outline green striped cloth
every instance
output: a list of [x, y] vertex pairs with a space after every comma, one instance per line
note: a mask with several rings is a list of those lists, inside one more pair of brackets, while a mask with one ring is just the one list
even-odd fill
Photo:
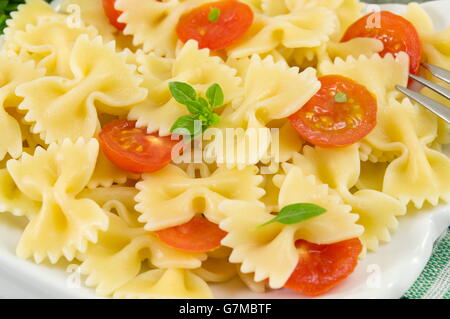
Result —
[[432, 255], [424, 270], [411, 288], [406, 293], [402, 298], [409, 299], [450, 299], [450, 231], [446, 231], [448, 232], [444, 235], [435, 243]]

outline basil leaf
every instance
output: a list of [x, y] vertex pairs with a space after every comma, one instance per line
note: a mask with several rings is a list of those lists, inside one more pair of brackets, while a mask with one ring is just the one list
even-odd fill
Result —
[[196, 114], [201, 114], [203, 111], [203, 106], [197, 101], [188, 101], [190, 102], [186, 102], [185, 105], [191, 114], [198, 115]]
[[223, 105], [224, 101], [224, 94], [219, 84], [214, 84], [209, 87], [206, 93], [206, 99], [203, 97], [198, 95], [193, 87], [187, 83], [181, 82], [171, 82], [169, 85], [170, 92], [177, 102], [184, 104], [193, 116], [188, 115], [180, 117], [173, 125], [171, 129], [172, 133], [181, 135], [195, 137], [200, 134], [210, 126], [218, 124], [220, 121], [220, 116], [212, 111], [214, 108]]
[[180, 135], [184, 135], [195, 136], [202, 132], [202, 122], [191, 116], [187, 115], [181, 117], [176, 120], [171, 129], [171, 133], [177, 134]]
[[287, 225], [295, 224], [304, 221], [323, 214], [327, 211], [325, 209], [317, 205], [309, 203], [299, 203], [286, 206], [280, 211], [278, 215], [271, 220], [257, 227], [260, 228], [273, 223], [278, 222]]
[[198, 99], [198, 103], [202, 106], [203, 110], [203, 113], [207, 113], [210, 112], [210, 107], [209, 109], [208, 101], [202, 97], [199, 97]]
[[188, 83], [180, 82], [173, 82], [169, 83], [169, 89], [172, 95], [178, 103], [185, 105], [188, 103], [191, 103], [196, 101], [196, 92], [194, 88], [190, 85]]
[[218, 21], [220, 17], [221, 12], [219, 8], [211, 8], [210, 13], [209, 11], [208, 19], [209, 21], [214, 23]]
[[224, 102], [224, 94], [219, 84], [215, 83], [209, 87], [206, 93], [206, 96], [210, 105], [212, 108], [216, 108], [222, 106]]
[[334, 101], [340, 103], [344, 103], [348, 101], [348, 98], [346, 93], [340, 92], [339, 91], [337, 92], [336, 93], [334, 97]]

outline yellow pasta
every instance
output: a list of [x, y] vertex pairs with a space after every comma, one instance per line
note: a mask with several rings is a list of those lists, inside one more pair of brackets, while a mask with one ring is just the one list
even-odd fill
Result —
[[[427, 204], [434, 206], [450, 202], [450, 160], [443, 150], [450, 140], [450, 128], [432, 113], [396, 91], [396, 85], [408, 86], [410, 59], [406, 52], [382, 55], [384, 43], [376, 38], [359, 38], [340, 42], [348, 27], [363, 15], [360, 0], [239, 0], [253, 11], [253, 20], [247, 31], [219, 50], [194, 39], [179, 41], [180, 17], [210, 2], [213, 7], [222, 0], [115, 0], [114, 5], [124, 29], [120, 31], [101, 0], [62, 0], [51, 5], [43, 0], [25, 0], [7, 21], [0, 47], [0, 214], [9, 213], [27, 222], [15, 251], [18, 257], [57, 265], [61, 259], [78, 264], [85, 284], [105, 298], [214, 298], [211, 286], [239, 281], [252, 292], [263, 293], [286, 286], [308, 260], [308, 245], [323, 245], [326, 249], [354, 243], [353, 261], [388, 244], [411, 207], [421, 209]], [[365, 87], [377, 102], [376, 126], [353, 145], [314, 142], [294, 123], [303, 107], [313, 98], [328, 99], [330, 103], [355, 106], [346, 92], [323, 92], [320, 76], [341, 75]], [[421, 5], [410, 3], [403, 16], [416, 27], [423, 49], [422, 60], [450, 70], [450, 28], [438, 31]], [[304, 113], [315, 133], [326, 120], [327, 106], [316, 103]], [[194, 120], [200, 121], [202, 131], [172, 145], [174, 127], [189, 129]], [[200, 18], [219, 29], [240, 19], [221, 20], [225, 11], [218, 10]], [[360, 106], [335, 126], [357, 126], [361, 122]], [[320, 209], [315, 212], [294, 211], [302, 216], [285, 216], [300, 206]], [[449, 106], [448, 101], [425, 88], [421, 92]], [[316, 282], [320, 279], [315, 267], [303, 271]], [[191, 29], [201, 37], [210, 35], [204, 26]], [[319, 271], [334, 269], [334, 264]]]
[[16, 194], [12, 199], [18, 201], [18, 206], [31, 201], [38, 205], [39, 210], [27, 213], [29, 220], [17, 248], [18, 257], [26, 258], [33, 257], [38, 264], [47, 257], [54, 264], [63, 256], [69, 260], [74, 259], [76, 251], [85, 251], [88, 242], [96, 242], [98, 231], [108, 229], [108, 220], [102, 209], [92, 200], [75, 198], [88, 182], [93, 171], [98, 151], [98, 142], [93, 139], [86, 141], [79, 139], [74, 143], [65, 139], [62, 144], [52, 144], [47, 150], [37, 147], [33, 156], [24, 154], [20, 160], [10, 160], [7, 165], [8, 171], [18, 188], [22, 194]]
[[33, 133], [39, 133], [46, 143], [59, 142], [66, 138], [75, 139], [79, 137], [89, 138], [94, 136], [98, 123], [95, 102], [103, 102], [98, 107], [107, 113], [120, 114], [127, 111], [130, 105], [142, 101], [146, 96], [146, 90], [139, 86], [141, 79], [135, 75], [135, 67], [125, 63], [125, 52], [117, 54], [114, 49], [114, 43], [103, 44], [101, 38], [97, 38], [91, 41], [86, 35], [82, 35], [77, 38], [70, 56], [70, 66], [71, 74], [69, 78], [59, 77], [43, 77], [22, 85], [16, 92], [25, 99], [18, 108], [27, 112], [25, 119], [33, 124]]

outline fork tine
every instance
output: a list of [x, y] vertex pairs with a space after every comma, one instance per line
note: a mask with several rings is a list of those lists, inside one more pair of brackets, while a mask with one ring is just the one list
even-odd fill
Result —
[[431, 89], [437, 93], [441, 94], [442, 95], [448, 99], [450, 99], [450, 90], [447, 89], [437, 84], [427, 80], [421, 77], [415, 76], [417, 75], [410, 74], [409, 76], [416, 81]]
[[422, 63], [422, 66], [429, 71], [436, 77], [446, 82], [446, 83], [450, 83], [450, 71], [448, 71], [442, 68], [426, 63]]
[[401, 92], [410, 98], [421, 104], [435, 114], [443, 119], [450, 124], [450, 108], [447, 107], [421, 94], [401, 86], [397, 85], [396, 88]]

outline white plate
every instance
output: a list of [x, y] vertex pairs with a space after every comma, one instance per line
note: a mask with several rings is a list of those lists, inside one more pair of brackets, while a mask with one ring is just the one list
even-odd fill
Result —
[[[450, 224], [450, 205], [443, 205], [435, 208], [427, 208], [419, 212], [410, 213], [405, 217], [400, 218], [399, 229], [393, 234], [391, 242], [387, 245], [382, 245], [378, 253], [369, 253], [365, 259], [361, 261], [356, 270], [347, 280], [327, 294], [322, 298], [399, 298], [414, 282], [421, 272], [430, 256], [433, 243], [438, 237]], [[77, 286], [78, 277], [75, 268], [66, 263], [62, 262], [57, 265], [36, 265], [31, 262], [19, 259], [15, 256], [14, 251], [22, 230], [25, 224], [25, 220], [5, 214], [0, 214], [0, 298], [91, 298], [95, 297], [93, 290]], [[296, 294], [287, 290], [272, 291], [266, 294], [257, 294], [248, 291], [237, 279], [225, 284], [213, 286], [215, 297], [222, 298], [301, 298]], [[450, 0], [427, 3], [423, 5], [432, 17], [437, 28], [441, 29], [450, 26], [450, 20], [445, 14], [450, 12]], [[387, 9], [400, 13], [405, 9], [403, 5], [387, 5], [382, 8]]]

